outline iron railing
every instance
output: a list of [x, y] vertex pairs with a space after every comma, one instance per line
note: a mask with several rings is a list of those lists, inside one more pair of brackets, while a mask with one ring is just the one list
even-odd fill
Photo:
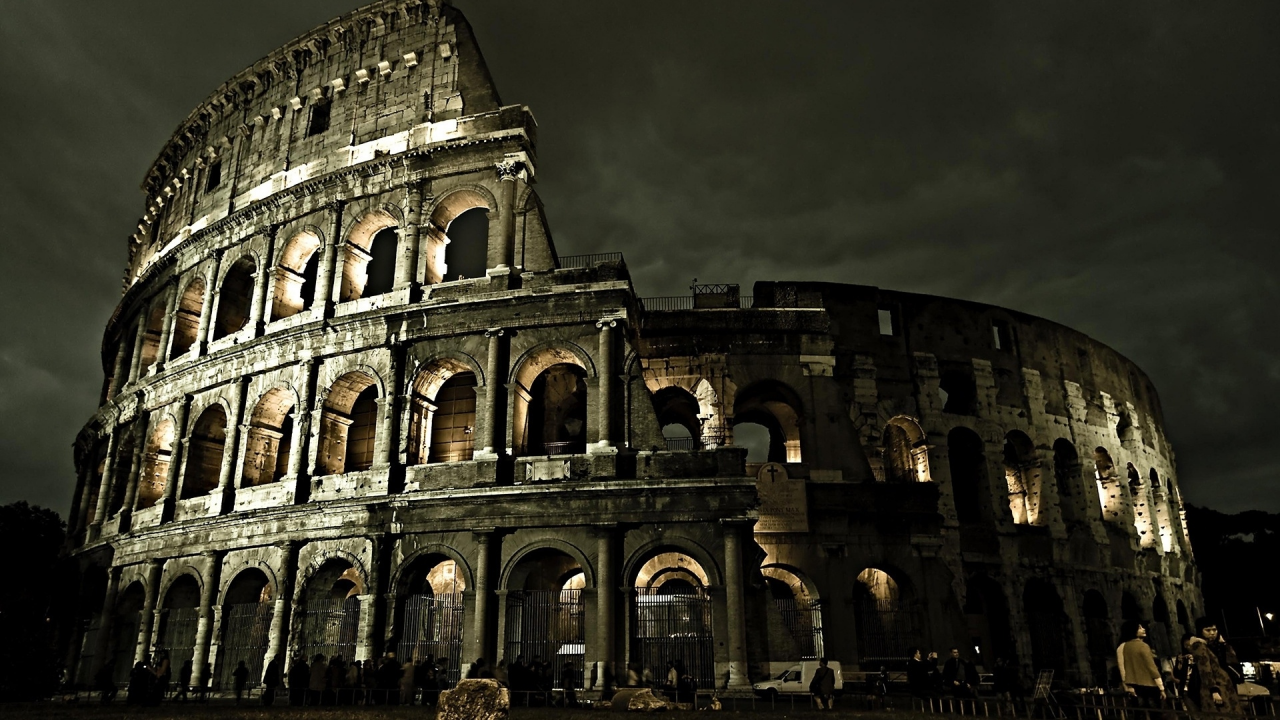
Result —
[[[169, 609], [163, 611], [159, 619], [160, 625], [159, 641], [157, 645], [157, 656], [161, 651], [167, 654], [170, 665], [170, 678], [177, 678], [180, 668], [187, 662], [193, 660], [196, 635], [199, 618], [199, 608], [190, 607]], [[153, 663], [158, 663], [158, 658], [152, 657]]]
[[225, 606], [223, 617], [223, 638], [219, 652], [217, 688], [226, 689], [233, 687], [233, 673], [241, 660], [245, 661], [249, 673], [247, 686], [257, 686], [262, 680], [266, 654], [269, 648], [270, 630], [274, 612], [273, 603], [258, 602], [254, 603], [232, 604]]
[[665, 438], [666, 449], [669, 451], [692, 451], [700, 449], [700, 442], [697, 438], [689, 437], [684, 438]]
[[639, 303], [642, 310], [650, 312], [678, 311], [712, 309], [749, 309], [754, 308], [754, 297], [750, 295], [738, 295], [734, 304], [710, 306], [696, 303], [694, 296], [662, 296], [639, 298]]
[[310, 600], [302, 610], [301, 636], [296, 648], [309, 662], [317, 654], [322, 654], [328, 659], [339, 656], [348, 661], [354, 658], [359, 623], [360, 607], [358, 597], [349, 597], [336, 599], [323, 598]]
[[634, 660], [640, 667], [650, 671], [656, 682], [664, 682], [670, 666], [689, 674], [701, 689], [715, 687], [712, 603], [710, 596], [701, 588], [690, 594], [663, 594], [660, 589], [636, 588], [633, 623], [633, 644]]
[[585, 254], [562, 256], [558, 258], [560, 269], [581, 268], [588, 268], [605, 263], [620, 263], [626, 265], [622, 252], [610, 252], [606, 253]]
[[430, 657], [435, 662], [444, 661], [444, 674], [442, 678], [452, 685], [456, 684], [461, 676], [464, 617], [463, 597], [461, 593], [451, 593], [437, 596], [427, 595], [412, 595], [405, 601], [403, 613], [403, 631], [398, 647], [397, 657], [404, 663], [414, 665]]
[[775, 599], [775, 604], [782, 616], [784, 625], [790, 634], [802, 660], [814, 660], [824, 656], [823, 630], [820, 605], [789, 598], [787, 599]]
[[[512, 663], [521, 658], [531, 667], [536, 664], [544, 670], [519, 672], [512, 689], [545, 691], [568, 686], [579, 690], [583, 686], [585, 663], [585, 616], [580, 589], [537, 591], [513, 591], [508, 596], [506, 610], [506, 658]], [[566, 670], [572, 671], [572, 676], [566, 675]]]

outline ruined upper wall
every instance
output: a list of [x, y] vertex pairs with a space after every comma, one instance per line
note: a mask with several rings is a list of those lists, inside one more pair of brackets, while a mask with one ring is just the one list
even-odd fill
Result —
[[529, 124], [496, 115], [502, 104], [469, 25], [460, 12], [440, 0], [383, 0], [331, 21], [290, 42], [224, 83], [182, 122], [153, 165], [142, 184], [147, 196], [146, 211], [129, 242], [129, 264], [124, 281], [126, 289], [156, 260], [185, 239], [234, 212], [312, 178], [373, 159], [439, 143], [512, 129], [529, 132]]

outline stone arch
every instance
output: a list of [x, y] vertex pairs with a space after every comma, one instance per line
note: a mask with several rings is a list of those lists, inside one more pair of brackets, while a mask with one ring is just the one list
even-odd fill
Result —
[[1019, 430], [1010, 430], [1005, 436], [1003, 457], [1008, 503], [1014, 523], [1021, 525], [1043, 525], [1040, 509], [1040, 486], [1041, 476], [1040, 461], [1034, 443], [1027, 434]]
[[989, 671], [994, 669], [996, 660], [1003, 659], [1016, 664], [1017, 654], [1010, 623], [1010, 606], [1007, 595], [1001, 584], [984, 573], [971, 573], [965, 580], [965, 602], [963, 608], [966, 617], [969, 637], [977, 639], [979, 663]]
[[709, 566], [688, 550], [697, 546], [685, 540], [666, 538], [633, 555], [624, 579], [633, 592], [631, 632], [632, 661], [652, 669], [655, 676], [660, 676], [668, 666], [674, 666], [679, 674], [689, 673], [701, 687], [710, 687], [714, 682], [714, 611], [709, 589], [714, 584]]
[[547, 342], [531, 348], [522, 355], [511, 372], [514, 388], [513, 409], [513, 445], [517, 455], [577, 453], [585, 452], [589, 431], [587, 379], [596, 376], [588, 354], [572, 342]]
[[1108, 605], [1102, 593], [1096, 589], [1089, 589], [1083, 595], [1083, 613], [1086, 635], [1086, 644], [1089, 655], [1089, 664], [1091, 677], [1095, 687], [1106, 687], [1109, 683], [1109, 669], [1115, 658], [1115, 646]]
[[217, 340], [235, 334], [250, 324], [254, 319], [250, 317], [255, 289], [255, 280], [260, 274], [261, 265], [254, 252], [249, 251], [244, 253], [221, 271], [216, 300], [212, 339]]
[[298, 580], [294, 593], [294, 600], [295, 606], [304, 593], [306, 588], [316, 574], [324, 565], [333, 561], [344, 562], [352, 568], [359, 579], [359, 587], [368, 588], [368, 571], [365, 564], [358, 555], [342, 548], [327, 548], [316, 553], [298, 572]]
[[180, 667], [193, 658], [197, 630], [200, 600], [205, 580], [195, 569], [188, 566], [181, 571], [170, 576], [157, 604], [158, 620], [155, 630], [155, 657], [167, 656], [172, 667]]
[[464, 555], [451, 546], [441, 543], [432, 543], [416, 549], [402, 559], [391, 579], [391, 587], [396, 588], [398, 592], [402, 592], [407, 580], [406, 575], [420, 559], [438, 556], [452, 560], [461, 576], [462, 582], [465, 588], [474, 588], [474, 574], [471, 566]]
[[142, 470], [138, 480], [137, 507], [143, 509], [152, 507], [158, 503], [165, 493], [176, 431], [175, 417], [166, 412], [154, 426], [149, 436], [144, 455]]
[[261, 394], [248, 415], [244, 456], [241, 470], [242, 474], [241, 487], [251, 487], [278, 481], [288, 474], [293, 439], [294, 417], [298, 409], [298, 393], [289, 383], [278, 383]]
[[1049, 669], [1054, 670], [1056, 676], [1064, 676], [1067, 668], [1071, 665], [1069, 658], [1073, 645], [1070, 640], [1074, 635], [1059, 591], [1051, 581], [1041, 578], [1029, 578], [1023, 588], [1022, 598], [1031, 640], [1031, 666], [1037, 672]]
[[219, 483], [222, 463], [226, 450], [226, 436], [229, 414], [224, 400], [218, 398], [203, 407], [199, 413], [192, 413], [193, 418], [185, 447], [185, 465], [180, 492], [180, 499], [188, 499], [208, 494], [216, 489]]
[[908, 574], [882, 562], [865, 568], [854, 576], [854, 615], [857, 628], [859, 662], [873, 666], [906, 656], [908, 648], [917, 644], [919, 620], [917, 616], [913, 585]]
[[382, 270], [389, 262], [393, 279], [399, 240], [397, 236], [389, 243], [385, 242], [384, 230], [398, 236], [398, 229], [404, 226], [403, 213], [392, 204], [382, 204], [368, 209], [348, 222], [344, 235], [338, 302], [350, 301], [391, 290], [390, 283], [381, 283], [385, 278], [375, 277], [376, 287], [369, 287], [371, 265]]
[[374, 447], [378, 425], [378, 399], [386, 397], [381, 380], [368, 369], [355, 369], [340, 375], [327, 388], [321, 403], [320, 446], [317, 465], [323, 474], [339, 474], [370, 469], [374, 461]]
[[1117, 470], [1113, 459], [1108, 450], [1102, 446], [1097, 446], [1093, 452], [1095, 478], [1097, 483], [1097, 490], [1104, 520], [1116, 522], [1122, 517], [1124, 508], [1124, 498], [1123, 483]]
[[953, 495], [958, 519], [961, 524], [982, 522], [990, 516], [989, 484], [984, 442], [973, 430], [959, 425], [948, 433], [948, 452]]
[[558, 538], [540, 538], [528, 543], [513, 553], [504, 566], [500, 578], [500, 588], [509, 589], [513, 582], [524, 581], [524, 576], [517, 573], [520, 564], [532, 555], [547, 550], [559, 552], [571, 558], [583, 572], [587, 587], [596, 587], [596, 573], [585, 552], [573, 544]]
[[471, 460], [474, 451], [477, 398], [476, 390], [482, 377], [475, 359], [461, 353], [451, 353], [420, 364], [410, 382], [408, 417], [408, 464], [415, 465], [430, 462], [445, 462]]
[[176, 565], [173, 572], [163, 573], [157, 595], [157, 608], [166, 607], [172, 604], [170, 600], [170, 592], [174, 585], [185, 578], [189, 578], [194, 582], [196, 590], [196, 604], [198, 606], [199, 594], [203, 592], [204, 585], [206, 581], [202, 573], [187, 561]]
[[143, 373], [161, 357], [160, 341], [163, 331], [168, 303], [169, 292], [165, 292], [153, 299], [149, 311], [144, 314], [145, 324], [144, 335], [139, 365]]
[[693, 393], [678, 385], [668, 385], [651, 394], [651, 399], [663, 437], [667, 440], [667, 449], [698, 449], [701, 445], [703, 419], [700, 416], [700, 403]]
[[[825, 656], [822, 616], [822, 602], [816, 586], [807, 574], [793, 566], [774, 563], [761, 567], [761, 573], [765, 579], [778, 618], [783, 637], [790, 637], [795, 651], [786, 656], [804, 659], [815, 659]], [[767, 615], [770, 626], [775, 623], [775, 615], [770, 611]]]
[[368, 571], [356, 556], [339, 548], [331, 548], [316, 554], [301, 572], [295, 595], [291, 639], [295, 653], [310, 659], [318, 654], [328, 658], [339, 656], [349, 660], [355, 657], [361, 617], [360, 597], [368, 592]]
[[899, 415], [890, 419], [885, 425], [882, 435], [882, 456], [883, 480], [887, 482], [931, 482], [931, 476], [929, 467], [927, 438], [916, 419], [905, 415]]
[[198, 334], [200, 318], [202, 313], [207, 280], [203, 275], [198, 274], [187, 282], [180, 295], [176, 314], [172, 321], [173, 325], [168, 358], [171, 360], [186, 354], [199, 339]]
[[434, 551], [421, 549], [401, 563], [392, 580], [395, 600], [388, 636], [389, 645], [396, 648], [398, 659], [408, 665], [417, 663], [428, 656], [446, 659], [445, 677], [448, 681], [457, 683], [463, 662], [462, 653], [466, 611], [463, 593], [471, 589], [468, 572], [457, 553], [448, 548], [440, 553], [440, 546]]
[[623, 566], [623, 585], [633, 587], [643, 565], [653, 556], [663, 552], [674, 552], [686, 555], [696, 562], [706, 574], [708, 584], [712, 586], [723, 585], [722, 570], [715, 560], [714, 556], [703, 545], [688, 537], [677, 537], [665, 536], [646, 543], [631, 553]]
[[1053, 471], [1055, 482], [1061, 501], [1061, 509], [1064, 521], [1068, 526], [1079, 525], [1087, 522], [1089, 516], [1081, 510], [1088, 508], [1094, 497], [1081, 485], [1082, 467], [1080, 458], [1074, 444], [1066, 438], [1057, 438], [1053, 444]]
[[324, 243], [324, 234], [320, 229], [307, 224], [291, 234], [278, 252], [274, 271], [275, 279], [270, 320], [287, 318], [300, 313], [311, 307], [314, 301], [319, 270], [320, 250]]
[[280, 580], [275, 570], [269, 562], [260, 557], [252, 557], [224, 565], [220, 580], [217, 597], [220, 604], [228, 603], [228, 592], [233, 582], [244, 573], [251, 571], [257, 571], [266, 577], [272, 598], [279, 598]]
[[734, 402], [733, 425], [757, 423], [767, 429], [769, 434], [768, 462], [793, 463], [803, 462], [802, 427], [804, 420], [804, 406], [799, 396], [791, 387], [776, 379], [764, 379], [752, 383], [735, 394]]
[[[251, 564], [240, 568], [223, 584], [220, 593], [221, 604], [242, 604], [271, 602], [276, 596], [276, 586], [273, 576], [266, 569], [255, 564]], [[256, 596], [251, 596], [247, 590], [254, 588], [259, 588]]]
[[[424, 253], [426, 257], [425, 279], [428, 285], [449, 280], [451, 271], [456, 276], [466, 271], [474, 273], [479, 269], [479, 263], [459, 263], [457, 255], [459, 249], [449, 250], [453, 238], [449, 235], [449, 228], [457, 218], [468, 212], [483, 209], [490, 219], [495, 218], [498, 207], [497, 201], [487, 188], [477, 185], [466, 185], [449, 191], [434, 203], [428, 215], [429, 221], [424, 228]], [[487, 256], [488, 236], [494, 229], [490, 226], [483, 241], [486, 247], [477, 249], [483, 251], [471, 254]]]

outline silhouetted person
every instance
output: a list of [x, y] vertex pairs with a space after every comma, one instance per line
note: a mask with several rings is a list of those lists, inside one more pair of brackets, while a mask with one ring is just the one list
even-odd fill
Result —
[[313, 658], [309, 673], [308, 690], [306, 696], [306, 705], [318, 705], [322, 703], [327, 686], [327, 659], [323, 654], [317, 653]]
[[566, 707], [577, 707], [576, 689], [580, 683], [577, 671], [572, 662], [565, 662], [561, 670], [561, 685], [564, 695], [564, 702]]
[[931, 667], [923, 658], [921, 651], [918, 647], [911, 647], [908, 652], [909, 656], [907, 663], [907, 679], [909, 691], [914, 697], [923, 698], [931, 696], [932, 690]]
[[154, 681], [154, 676], [144, 662], [138, 661], [134, 666], [130, 674], [126, 697], [126, 705], [142, 705], [147, 703], [152, 690], [152, 685]]
[[104, 704], [111, 703], [119, 692], [114, 679], [116, 663], [114, 658], [110, 658], [97, 672], [94, 679], [95, 688], [101, 693], [100, 701]]
[[175, 694], [174, 701], [187, 702], [191, 678], [193, 671], [193, 665], [192, 660], [186, 659], [178, 672], [178, 683]]
[[979, 680], [976, 668], [972, 662], [967, 659], [962, 658], [958, 648], [952, 648], [950, 657], [943, 668], [943, 680], [945, 689], [952, 695], [965, 698], [974, 697]]
[[240, 660], [237, 666], [232, 673], [234, 694], [236, 704], [240, 703], [249, 675], [249, 671], [244, 660]]
[[832, 700], [835, 689], [835, 671], [829, 667], [827, 659], [823, 656], [819, 661], [819, 667], [815, 670], [808, 689], [815, 699], [819, 710], [825, 709], [832, 710]]
[[262, 682], [263, 686], [262, 703], [265, 707], [273, 705], [277, 689], [281, 681], [279, 660], [273, 658], [264, 671]]
[[304, 657], [298, 652], [290, 664], [287, 675], [289, 698], [289, 705], [294, 706], [300, 706], [304, 704], [310, 679], [310, 669]]

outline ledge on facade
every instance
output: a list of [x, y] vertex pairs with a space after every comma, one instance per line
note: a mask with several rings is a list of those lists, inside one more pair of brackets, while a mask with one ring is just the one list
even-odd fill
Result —
[[312, 478], [310, 497], [310, 501], [319, 502], [369, 497], [386, 496], [389, 491], [389, 468], [383, 467], [368, 470], [321, 476]]

